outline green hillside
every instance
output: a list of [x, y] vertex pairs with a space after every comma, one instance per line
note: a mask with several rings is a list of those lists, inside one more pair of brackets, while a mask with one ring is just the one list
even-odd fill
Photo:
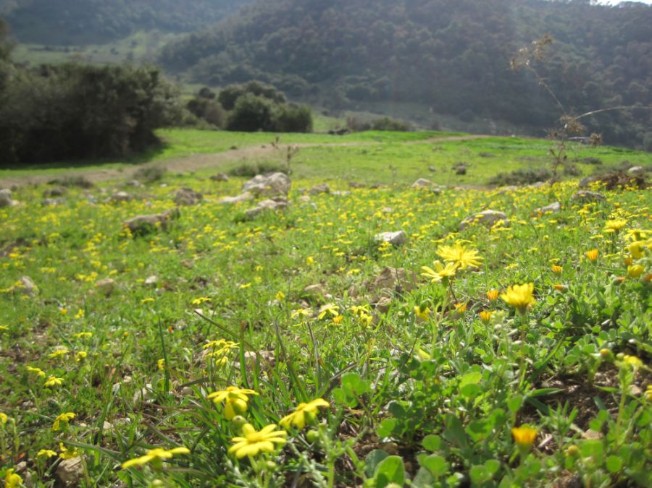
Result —
[[[385, 103], [388, 113], [410, 104], [418, 104], [422, 125], [434, 124], [438, 114], [453, 115], [470, 125], [478, 121], [486, 129], [507, 123], [539, 134], [554, 124], [563, 111], [579, 114], [600, 108], [620, 106], [649, 107], [652, 101], [652, 7], [632, 2], [619, 8], [590, 5], [587, 1], [553, 2], [538, 0], [422, 0], [404, 1], [338, 0], [330, 2], [303, 0], [274, 0], [257, 3], [221, 25], [170, 44], [159, 58], [166, 68], [193, 81], [218, 86], [257, 78], [274, 84], [290, 95], [333, 108], [377, 108]], [[641, 144], [651, 124], [649, 109], [607, 112], [585, 121], [591, 130], [602, 132], [609, 143]], [[549, 48], [549, 56], [535, 66], [560, 102], [556, 103], [531, 75], [510, 70], [510, 60], [520, 48], [548, 33], [556, 40]]]

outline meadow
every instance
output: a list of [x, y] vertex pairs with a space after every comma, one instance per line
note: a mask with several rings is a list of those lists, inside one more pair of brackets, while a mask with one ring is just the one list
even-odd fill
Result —
[[[363, 133], [337, 137], [315, 134], [280, 136], [278, 150], [185, 171], [176, 168], [135, 186], [133, 170], [270, 144], [275, 135], [176, 130], [161, 131], [168, 144], [145, 164], [113, 163], [125, 176], [82, 188], [61, 177], [72, 170], [93, 172], [100, 168], [58, 164], [46, 169], [0, 170], [0, 178], [46, 174], [60, 183], [19, 185], [11, 194], [18, 204], [0, 209], [0, 477], [7, 487], [98, 486], [396, 487], [652, 486], [652, 192], [635, 187], [591, 188], [595, 193], [578, 195], [578, 178], [551, 184], [491, 188], [485, 184], [499, 172], [546, 167], [551, 141], [503, 137], [475, 138], [445, 133]], [[286, 210], [246, 214], [257, 202], [221, 203], [222, 198], [240, 194], [247, 177], [213, 180], [214, 173], [259, 166], [287, 168], [285, 145], [299, 147], [290, 162], [292, 184]], [[650, 168], [650, 154], [616, 148], [573, 145], [568, 152], [582, 177], [595, 169], [637, 164]], [[135, 233], [124, 222], [138, 215], [161, 214], [178, 208], [178, 217]], [[183, 187], [204, 195], [200, 202], [178, 207], [174, 195]], [[488, 209], [506, 213], [506, 220], [460, 222]], [[379, 233], [404, 231], [404, 242], [384, 242]], [[459, 161], [469, 164], [466, 175], [451, 170]], [[410, 186], [419, 177], [433, 181], [421, 189]], [[559, 209], [540, 210], [557, 201]]]

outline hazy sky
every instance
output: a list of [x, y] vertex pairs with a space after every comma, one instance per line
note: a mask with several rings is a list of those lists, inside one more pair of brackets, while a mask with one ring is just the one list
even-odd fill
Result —
[[[629, 1], [627, 0], [604, 0], [599, 2], [603, 4], [608, 4], [615, 5], [619, 3], [622, 3], [622, 1]], [[652, 0], [635, 0], [633, 1], [637, 1], [640, 3], [649, 4], [647, 5], [652, 5]]]

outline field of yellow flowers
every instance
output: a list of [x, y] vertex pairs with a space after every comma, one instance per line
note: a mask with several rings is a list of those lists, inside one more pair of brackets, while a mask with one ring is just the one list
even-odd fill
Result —
[[[627, 187], [578, 193], [578, 182], [479, 190], [399, 184], [367, 185], [320, 179], [314, 167], [310, 178], [293, 178], [286, 208], [248, 215], [254, 199], [225, 205], [221, 199], [239, 194], [246, 177], [217, 181], [204, 174], [169, 174], [150, 184], [125, 187], [122, 180], [89, 187], [22, 186], [11, 193], [17, 204], [0, 209], [0, 477], [6, 487], [95, 486], [389, 487], [522, 486], [652, 486], [652, 191]], [[139, 231], [125, 223], [138, 215], [167, 215]], [[204, 196], [179, 207], [174, 196], [184, 187]]]

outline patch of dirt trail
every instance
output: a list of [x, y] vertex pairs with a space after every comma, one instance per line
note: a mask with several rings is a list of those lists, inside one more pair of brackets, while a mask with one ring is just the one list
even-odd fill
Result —
[[[0, 188], [10, 188], [16, 186], [42, 184], [59, 177], [73, 177], [80, 176], [94, 183], [118, 179], [131, 180], [136, 171], [152, 166], [162, 167], [173, 172], [187, 172], [210, 168], [218, 168], [235, 161], [243, 161], [269, 159], [282, 154], [279, 150], [270, 145], [261, 145], [229, 150], [224, 152], [215, 153], [199, 154], [125, 167], [118, 169], [97, 167], [92, 169], [73, 169], [55, 174], [40, 175], [36, 174], [0, 177]], [[371, 141], [356, 141], [354, 142], [320, 143], [311, 143], [289, 144], [296, 147], [358, 147], [374, 145], [378, 143]], [[466, 136], [457, 136], [437, 137], [412, 142], [408, 144], [429, 144], [441, 142], [462, 141], [467, 141], [490, 137], [482, 135], [468, 135]]]

